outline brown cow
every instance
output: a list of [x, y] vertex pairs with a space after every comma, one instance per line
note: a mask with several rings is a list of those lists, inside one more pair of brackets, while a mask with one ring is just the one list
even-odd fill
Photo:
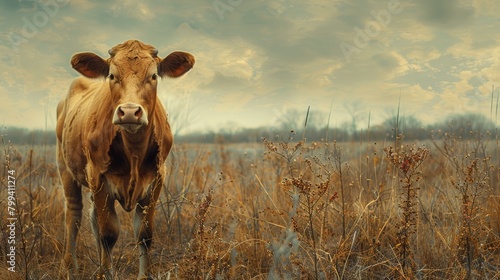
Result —
[[71, 66], [85, 77], [79, 77], [73, 82], [65, 99], [60, 102], [57, 109], [57, 153], [58, 165], [66, 199], [66, 241], [63, 267], [70, 277], [78, 268], [76, 257], [76, 240], [82, 217], [82, 186], [89, 187], [92, 193], [93, 207], [91, 217], [93, 230], [98, 242], [101, 264], [101, 273], [107, 278], [112, 278], [112, 249], [118, 237], [120, 225], [113, 202], [117, 199], [125, 211], [132, 211], [135, 207], [134, 224], [134, 231], [139, 247], [139, 280], [150, 276], [148, 250], [152, 241], [155, 204], [162, 188], [166, 172], [164, 163], [171, 147], [173, 139], [165, 110], [157, 97], [157, 87], [158, 77], [168, 76], [174, 78], [182, 76], [194, 66], [194, 56], [184, 52], [174, 52], [163, 59], [157, 56], [158, 51], [154, 47], [135, 40], [130, 40], [116, 46], [109, 50], [110, 58], [104, 59], [95, 54], [86, 52], [75, 54], [71, 60]]

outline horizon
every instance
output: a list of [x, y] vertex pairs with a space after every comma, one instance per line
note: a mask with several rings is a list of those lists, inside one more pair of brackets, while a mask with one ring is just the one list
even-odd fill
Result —
[[[220, 127], [216, 130], [197, 130], [187, 133], [172, 131], [175, 136], [182, 137], [190, 137], [202, 135], [235, 135], [247, 133], [252, 133], [256, 130], [264, 130], [267, 132], [273, 131], [278, 132], [284, 132], [295, 131], [295, 133], [305, 130], [325, 130], [323, 129], [345, 131], [349, 133], [358, 133], [370, 130], [394, 129], [393, 126], [398, 119], [400, 128], [410, 127], [412, 129], [440, 129], [444, 130], [452, 124], [456, 120], [461, 126], [468, 125], [472, 126], [483, 125], [487, 128], [500, 128], [500, 125], [491, 121], [488, 117], [483, 114], [475, 113], [462, 113], [450, 114], [443, 119], [430, 123], [424, 123], [414, 116], [396, 116], [398, 115], [389, 116], [380, 123], [372, 123], [368, 120], [362, 124], [357, 124], [355, 128], [352, 123], [346, 122], [338, 126], [334, 122], [326, 123], [322, 125], [314, 125], [311, 120], [311, 111], [309, 113], [306, 127], [304, 126], [305, 116], [302, 120], [301, 116], [297, 115], [298, 111], [293, 111], [292, 114], [299, 118], [294, 119], [290, 118], [286, 122], [272, 126], [246, 127], [229, 128], [227, 127]], [[0, 136], [6, 136], [5, 131], [12, 130], [22, 130], [29, 133], [36, 132], [55, 132], [55, 128], [33, 128], [17, 126], [3, 126], [0, 130]]]

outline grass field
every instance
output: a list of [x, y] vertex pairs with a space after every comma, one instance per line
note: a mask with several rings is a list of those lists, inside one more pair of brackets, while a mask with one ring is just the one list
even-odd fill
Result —
[[[176, 143], [168, 161], [168, 177], [157, 207], [152, 254], [154, 279], [500, 279], [500, 143], [493, 137], [473, 132], [472, 140], [464, 140], [454, 135], [436, 133], [433, 140], [422, 142], [407, 142], [401, 138], [381, 143], [334, 143], [299, 141], [301, 137], [265, 140], [256, 144], [226, 144], [222, 140], [214, 144], [190, 144]], [[64, 245], [64, 199], [55, 163], [55, 148], [51, 146], [10, 146], [7, 142], [3, 147], [1, 160], [6, 164], [1, 173], [2, 177], [0, 223], [2, 230], [0, 279], [57, 279]], [[121, 233], [114, 251], [114, 266], [118, 279], [135, 279], [138, 268], [138, 249], [133, 238], [132, 215], [123, 211], [117, 203], [121, 224]], [[91, 232], [89, 220], [90, 199], [87, 192], [83, 219], [77, 246], [82, 279], [89, 279], [98, 268], [96, 242]], [[15, 272], [8, 271], [11, 248], [9, 241], [15, 238]], [[8, 193], [9, 170], [15, 171], [15, 193]], [[15, 213], [9, 213], [8, 196], [15, 197]], [[8, 226], [12, 217], [17, 218], [14, 232]]]

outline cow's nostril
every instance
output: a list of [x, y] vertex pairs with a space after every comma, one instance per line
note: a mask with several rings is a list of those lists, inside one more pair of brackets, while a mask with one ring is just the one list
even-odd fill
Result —
[[134, 115], [138, 118], [140, 118], [142, 115], [142, 111], [140, 107], [138, 107], [137, 110]]
[[125, 114], [125, 113], [121, 108], [120, 106], [117, 111], [117, 113], [120, 118], [124, 116]]

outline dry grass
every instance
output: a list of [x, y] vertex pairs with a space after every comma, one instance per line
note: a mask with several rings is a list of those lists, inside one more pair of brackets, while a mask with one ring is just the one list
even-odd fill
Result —
[[[156, 214], [152, 258], [155, 279], [450, 279], [498, 279], [500, 267], [500, 202], [499, 143], [480, 134], [474, 140], [466, 141], [454, 136], [436, 133], [433, 141], [422, 143], [379, 143], [308, 143], [290, 138], [267, 140], [260, 144], [225, 144], [222, 138], [212, 145], [177, 144], [168, 160], [168, 176]], [[16, 172], [17, 222], [16, 235], [16, 273], [7, 272], [6, 264], [9, 247], [7, 243], [7, 168], [2, 168], [1, 210], [0, 226], [2, 230], [0, 279], [57, 279], [64, 241], [64, 200], [55, 164], [53, 147], [12, 147], [5, 143], [1, 161]], [[119, 279], [135, 279], [138, 267], [138, 249], [134, 241], [130, 214], [120, 210], [121, 233], [114, 251], [114, 263]], [[81, 279], [89, 279], [98, 268], [97, 248], [85, 213], [78, 245], [79, 262], [83, 269]], [[86, 195], [85, 209], [89, 209], [89, 199]]]

